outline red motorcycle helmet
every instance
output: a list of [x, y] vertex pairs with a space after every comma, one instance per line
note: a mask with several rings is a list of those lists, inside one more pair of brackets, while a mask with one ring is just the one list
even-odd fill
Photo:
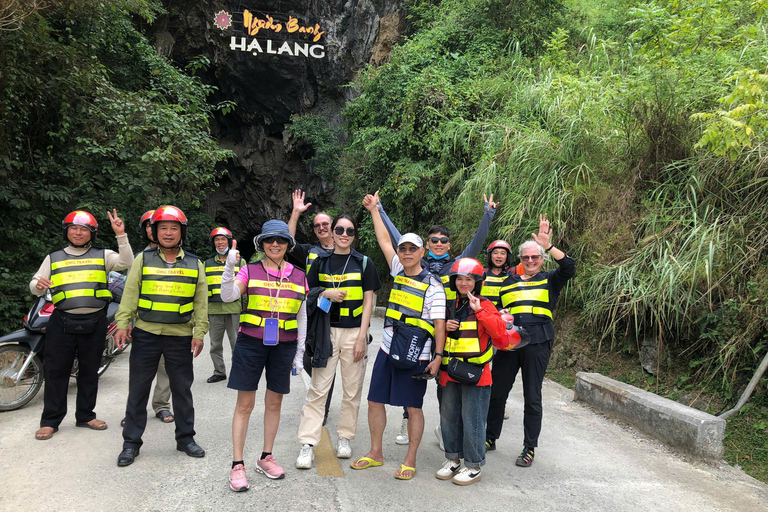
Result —
[[85, 211], [77, 210], [68, 214], [62, 222], [63, 235], [66, 243], [71, 243], [67, 236], [68, 228], [74, 225], [83, 226], [89, 229], [91, 234], [91, 237], [87, 245], [95, 242], [98, 232], [98, 224], [94, 216], [90, 213]]
[[149, 242], [154, 242], [150, 240], [146, 233], [146, 227], [147, 223], [151, 222], [151, 218], [155, 210], [149, 210], [141, 216], [140, 223], [140, 232], [143, 239]]
[[505, 249], [507, 253], [506, 262], [505, 268], [511, 266], [512, 262], [512, 248], [506, 241], [502, 240], [496, 240], [489, 245], [486, 252], [488, 267], [491, 268], [491, 254], [494, 249], [500, 248]]
[[474, 295], [479, 295], [482, 288], [482, 284], [485, 277], [485, 273], [484, 268], [480, 262], [473, 258], [461, 258], [452, 264], [449, 274], [450, 289], [454, 291], [458, 291], [455, 284], [456, 278], [459, 275], [471, 276], [475, 281]]
[[506, 329], [504, 335], [500, 338], [491, 340], [493, 345], [497, 350], [505, 351], [509, 351], [524, 347], [530, 342], [530, 338], [525, 328], [514, 325], [514, 321], [513, 316], [508, 313], [502, 313], [501, 316], [506, 323]]
[[217, 236], [225, 236], [228, 241], [228, 249], [231, 249], [232, 245], [233, 236], [231, 232], [227, 229], [223, 227], [218, 227], [213, 229], [209, 236], [209, 240], [211, 244], [215, 250], [214, 238]]
[[183, 245], [187, 234], [187, 219], [184, 213], [178, 208], [171, 205], [163, 206], [155, 210], [151, 217], [152, 235], [154, 240], [158, 240], [158, 222], [166, 221], [177, 222], [181, 225], [181, 238], [179, 246]]

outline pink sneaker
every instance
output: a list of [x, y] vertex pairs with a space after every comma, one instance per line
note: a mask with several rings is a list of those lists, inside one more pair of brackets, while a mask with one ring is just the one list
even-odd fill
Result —
[[257, 466], [256, 470], [271, 479], [282, 479], [285, 475], [284, 469], [278, 464], [276, 462], [272, 455], [268, 455], [266, 458], [257, 460]]
[[244, 465], [238, 464], [231, 469], [229, 481], [230, 489], [235, 492], [240, 492], [247, 491], [249, 487], [246, 476], [246, 471]]

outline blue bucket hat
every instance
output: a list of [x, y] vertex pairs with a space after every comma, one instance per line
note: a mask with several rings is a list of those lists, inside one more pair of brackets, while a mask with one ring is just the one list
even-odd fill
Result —
[[280, 237], [288, 241], [288, 251], [291, 251], [296, 244], [294, 237], [290, 233], [288, 226], [284, 221], [278, 220], [269, 220], [263, 224], [261, 233], [254, 238], [254, 244], [257, 251], [263, 252], [262, 240], [274, 236]]

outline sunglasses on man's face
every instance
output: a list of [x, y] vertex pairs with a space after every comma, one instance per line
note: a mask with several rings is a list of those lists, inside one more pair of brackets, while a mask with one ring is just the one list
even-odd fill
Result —
[[538, 261], [541, 257], [541, 255], [524, 255], [520, 257], [522, 261]]
[[435, 244], [439, 243], [443, 244], [447, 244], [449, 242], [449, 238], [447, 237], [430, 237], [430, 239], [431, 243]]
[[[351, 227], [347, 227], [346, 232], [347, 236], [353, 237], [357, 234], [355, 228]], [[345, 228], [341, 226], [336, 226], [334, 230], [335, 234], [340, 236], [344, 234], [345, 230]]]
[[273, 237], [269, 237], [262, 239], [262, 242], [267, 245], [270, 245], [276, 242], [279, 244], [288, 244], [288, 240], [285, 239], [281, 237], [275, 236], [271, 236]]
[[414, 245], [410, 245], [408, 246], [398, 246], [397, 249], [398, 252], [406, 253], [407, 252], [414, 253], [418, 251], [419, 249], [420, 248]]
[[330, 226], [330, 222], [322, 222], [324, 223], [319, 223], [313, 224], [314, 229], [319, 229], [322, 227], [328, 227]]

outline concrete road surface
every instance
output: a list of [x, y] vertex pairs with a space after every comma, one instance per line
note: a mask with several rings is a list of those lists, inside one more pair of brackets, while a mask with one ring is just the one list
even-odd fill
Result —
[[[544, 424], [533, 467], [518, 468], [513, 463], [522, 446], [522, 395], [517, 385], [507, 405], [510, 415], [495, 451], [489, 453], [481, 482], [465, 488], [433, 477], [444, 460], [433, 431], [438, 422], [435, 384], [430, 382], [425, 402], [426, 431], [418, 455], [417, 474], [411, 482], [392, 478], [405, 454], [405, 447], [393, 443], [401, 422], [401, 409], [388, 407], [388, 426], [384, 437], [385, 466], [361, 471], [351, 470], [348, 460], [336, 460], [334, 453], [341, 387], [337, 384], [325, 437], [317, 449], [316, 468], [300, 471], [293, 467], [299, 448], [296, 435], [308, 381], [301, 377], [293, 377], [291, 394], [284, 398], [282, 420], [273, 455], [288, 473], [284, 480], [272, 481], [250, 469], [261, 451], [263, 391], [259, 391], [246, 446], [246, 463], [251, 489], [245, 493], [232, 493], [227, 486], [231, 456], [231, 421], [236, 395], [225, 383], [205, 383], [212, 372], [207, 339], [205, 352], [195, 360], [196, 380], [193, 387], [196, 413], [197, 442], [208, 452], [204, 459], [192, 459], [175, 449], [172, 424], [162, 424], [151, 412], [140, 455], [132, 466], [118, 469], [115, 462], [123, 443], [119, 423], [124, 413], [128, 378], [128, 353], [119, 356], [100, 381], [97, 415], [110, 425], [105, 432], [74, 427], [75, 381], [71, 381], [69, 412], [55, 437], [45, 442], [34, 440], [42, 407], [42, 392], [22, 410], [0, 413], [0, 511], [137, 511], [352, 510], [465, 511], [483, 510], [538, 511], [768, 511], [768, 487], [729, 465], [688, 462], [658, 443], [613, 422], [572, 401], [572, 391], [546, 380], [544, 387]], [[367, 454], [369, 443], [365, 384], [357, 438], [353, 442], [353, 458]], [[382, 321], [374, 318], [374, 342], [369, 348], [368, 374], [378, 350]], [[231, 355], [225, 348], [227, 364]]]

